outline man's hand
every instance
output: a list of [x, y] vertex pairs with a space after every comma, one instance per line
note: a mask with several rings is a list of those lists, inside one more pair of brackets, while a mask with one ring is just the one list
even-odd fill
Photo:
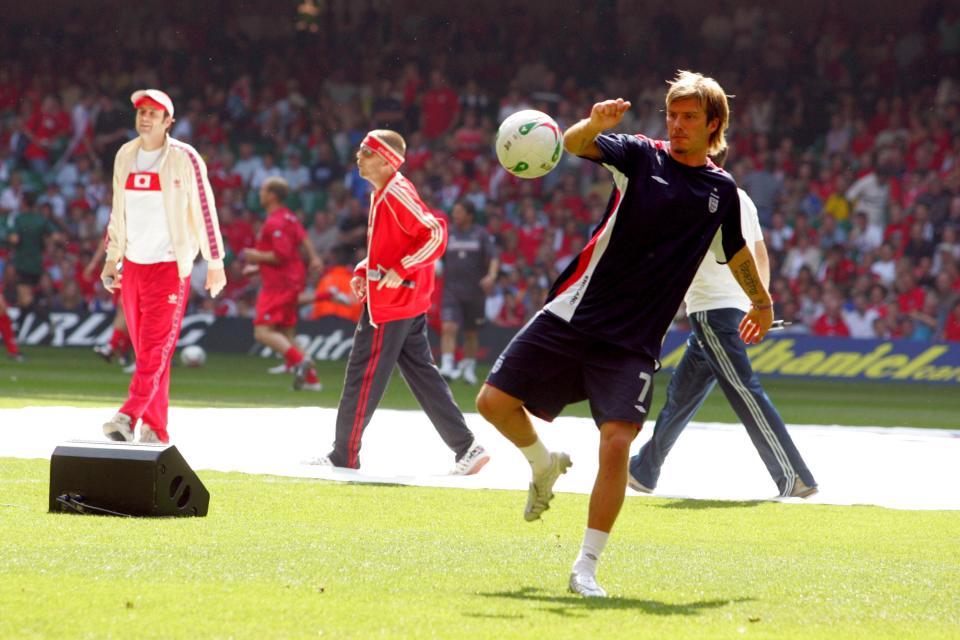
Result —
[[101, 271], [100, 278], [103, 285], [106, 290], [111, 293], [121, 288], [122, 275], [118, 269], [117, 264], [107, 259]]
[[358, 275], [355, 275], [350, 282], [351, 289], [357, 300], [363, 302], [366, 297], [367, 291], [367, 283], [366, 278]]
[[564, 148], [569, 152], [581, 157], [597, 160], [601, 159], [601, 152], [596, 143], [596, 137], [605, 130], [616, 126], [621, 120], [625, 111], [631, 107], [631, 103], [620, 98], [599, 102], [593, 105], [589, 118], [580, 121], [569, 127], [564, 133]]
[[630, 102], [619, 98], [618, 99], [599, 102], [593, 105], [590, 116], [590, 128], [602, 131], [615, 127], [621, 120], [625, 112], [632, 106]]
[[774, 316], [772, 305], [767, 307], [752, 307], [740, 322], [739, 327], [740, 336], [744, 343], [749, 344], [755, 344], [760, 342], [767, 334], [772, 324]]
[[225, 272], [223, 268], [212, 269], [208, 267], [205, 285], [205, 289], [209, 291], [212, 298], [215, 298], [223, 289], [227, 282]]
[[319, 273], [323, 271], [324, 265], [323, 260], [319, 256], [315, 256], [310, 259], [309, 263], [308, 268], [311, 273]]
[[382, 275], [377, 288], [379, 290], [385, 287], [389, 289], [395, 289], [402, 285], [404, 279], [392, 268]]
[[482, 278], [479, 282], [481, 288], [485, 294], [490, 295], [493, 290], [496, 280], [496, 275], [488, 274]]

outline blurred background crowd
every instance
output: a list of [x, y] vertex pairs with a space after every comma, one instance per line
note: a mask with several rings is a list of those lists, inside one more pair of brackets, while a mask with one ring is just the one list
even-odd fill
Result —
[[408, 139], [406, 173], [432, 209], [447, 215], [457, 201], [469, 201], [498, 244], [501, 271], [487, 302], [487, 317], [496, 324], [519, 327], [539, 308], [552, 280], [583, 245], [605, 209], [612, 182], [603, 167], [568, 156], [542, 180], [513, 179], [497, 164], [492, 145], [498, 123], [514, 111], [531, 107], [551, 114], [563, 128], [586, 116], [597, 99], [623, 96], [634, 103], [619, 131], [664, 138], [663, 97], [667, 80], [684, 67], [715, 77], [733, 97], [727, 168], [757, 204], [770, 255], [776, 315], [793, 323], [789, 330], [817, 335], [959, 341], [960, 337], [960, 17], [956, 3], [931, 1], [908, 8], [882, 2], [812, 3], [802, 19], [779, 3], [649, 3], [614, 0], [543, 3], [450, 3], [383, 0], [191, 3], [177, 1], [124, 6], [116, 22], [98, 19], [113, 3], [50, 3], [61, 11], [23, 7], [13, 12], [0, 53], [0, 259], [3, 297], [17, 306], [17, 272], [37, 272], [37, 303], [50, 310], [109, 310], [113, 302], [96, 280], [101, 265], [92, 263], [110, 212], [113, 155], [134, 134], [130, 91], [151, 86], [169, 92], [177, 108], [173, 136], [194, 145], [206, 160], [228, 253], [228, 289], [215, 303], [195, 294], [192, 307], [224, 315], [251, 316], [258, 283], [244, 276], [240, 251], [253, 245], [263, 214], [256, 192], [267, 177], [280, 174], [293, 188], [287, 205], [301, 218], [325, 264], [304, 297], [304, 317], [332, 313], [356, 317], [344, 282], [364, 251], [369, 185], [356, 174], [354, 152], [367, 129], [394, 128]]

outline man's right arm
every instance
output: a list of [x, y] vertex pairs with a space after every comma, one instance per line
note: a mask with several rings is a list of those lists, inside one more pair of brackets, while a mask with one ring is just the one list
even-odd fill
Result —
[[589, 118], [582, 120], [568, 128], [564, 134], [564, 146], [567, 151], [578, 156], [594, 160], [600, 160], [602, 156], [599, 148], [596, 143], [596, 138], [605, 130], [615, 127], [621, 120], [626, 110], [630, 108], [631, 103], [619, 98], [615, 100], [608, 100], [594, 104]]
[[110, 291], [120, 287], [122, 277], [117, 266], [121, 258], [118, 227], [119, 223], [119, 217], [123, 215], [125, 191], [120, 176], [121, 172], [120, 151], [118, 150], [114, 160], [113, 183], [113, 197], [111, 214], [108, 222], [105, 241], [106, 246], [104, 266], [101, 271], [100, 278], [105, 288]]

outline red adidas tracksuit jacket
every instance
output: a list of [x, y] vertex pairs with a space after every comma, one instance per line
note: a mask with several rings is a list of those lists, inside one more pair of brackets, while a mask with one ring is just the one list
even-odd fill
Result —
[[[416, 317], [429, 309], [435, 282], [434, 263], [443, 255], [447, 241], [446, 221], [433, 215], [421, 200], [415, 186], [398, 171], [384, 187], [372, 194], [368, 222], [367, 245], [367, 257], [356, 266], [355, 273], [367, 279], [367, 308], [372, 324]], [[405, 279], [401, 287], [378, 289], [379, 280], [391, 268]]]

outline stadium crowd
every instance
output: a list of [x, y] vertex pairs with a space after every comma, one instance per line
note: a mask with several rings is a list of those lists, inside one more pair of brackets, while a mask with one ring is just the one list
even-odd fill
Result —
[[[304, 297], [303, 315], [358, 315], [347, 285], [351, 266], [364, 252], [369, 185], [358, 176], [353, 155], [365, 131], [375, 127], [397, 129], [408, 139], [404, 169], [430, 207], [446, 214], [461, 199], [473, 203], [480, 221], [497, 239], [501, 270], [485, 310], [492, 323], [518, 328], [539, 308], [552, 280], [585, 243], [604, 210], [610, 190], [609, 175], [595, 164], [568, 157], [542, 180], [517, 180], [499, 167], [492, 148], [498, 122], [518, 109], [535, 108], [551, 114], [564, 129], [585, 115], [598, 98], [622, 96], [634, 102], [621, 130], [663, 138], [663, 82], [682, 67], [717, 77], [734, 95], [728, 169], [757, 204], [770, 255], [776, 316], [792, 322], [788, 330], [823, 336], [960, 341], [960, 14], [952, 3], [928, 3], [891, 29], [844, 10], [842, 3], [825, 3], [790, 30], [777, 6], [719, 3], [711, 13], [692, 15], [670, 5], [639, 13], [623, 2], [569, 3], [541, 14], [530, 6], [506, 25], [496, 18], [500, 4], [452, 3], [444, 17], [374, 1], [337, 3], [275, 17], [231, 15], [213, 29], [213, 13], [184, 21], [150, 6], [128, 7], [130, 24], [157, 24], [154, 30], [117, 39], [82, 6], [71, 9], [77, 19], [51, 23], [39, 31], [10, 29], [0, 65], [0, 262], [6, 304], [53, 311], [110, 310], [113, 301], [98, 282], [100, 266], [91, 264], [109, 215], [113, 154], [134, 133], [130, 91], [147, 86], [165, 89], [177, 104], [173, 136], [195, 146], [206, 160], [228, 252], [228, 289], [215, 303], [196, 290], [191, 306], [224, 315], [251, 316], [258, 282], [245, 275], [239, 252], [253, 245], [264, 214], [256, 194], [266, 177], [282, 175], [292, 187], [288, 206], [301, 218], [326, 266]], [[56, 55], [57, 46], [75, 52], [68, 61]]]

